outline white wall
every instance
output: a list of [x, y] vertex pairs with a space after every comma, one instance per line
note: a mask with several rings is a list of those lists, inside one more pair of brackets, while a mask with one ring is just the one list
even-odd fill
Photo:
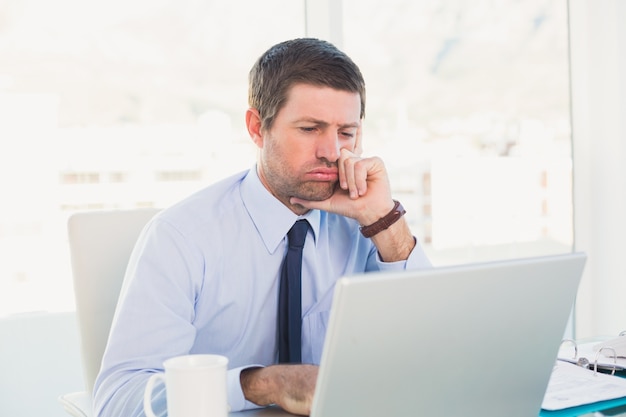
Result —
[[574, 176], [575, 249], [587, 252], [589, 256], [578, 297], [576, 312], [576, 336], [615, 335], [626, 328], [626, 303], [623, 298], [626, 293], [626, 25], [626, 2], [621, 0], [569, 0], [570, 20]]
[[68, 417], [56, 397], [62, 394], [82, 390], [83, 384], [78, 332], [74, 313], [32, 313], [0, 319], [0, 416], [7, 417]]

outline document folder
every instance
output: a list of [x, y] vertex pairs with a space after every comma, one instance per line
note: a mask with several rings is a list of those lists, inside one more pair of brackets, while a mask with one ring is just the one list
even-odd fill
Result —
[[[595, 342], [590, 342], [579, 344], [572, 340], [563, 341], [561, 349], [550, 379], [542, 405], [540, 416], [547, 417], [564, 417], [577, 416], [603, 410], [626, 406], [626, 374], [626, 367], [623, 348], [625, 339], [623, 331], [619, 338], [607, 340], [601, 343]], [[573, 345], [573, 355], [571, 349], [563, 348], [567, 344]]]

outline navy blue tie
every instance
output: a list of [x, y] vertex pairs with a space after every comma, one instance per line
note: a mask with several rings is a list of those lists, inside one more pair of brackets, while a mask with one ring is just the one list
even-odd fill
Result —
[[302, 252], [309, 225], [306, 220], [298, 220], [292, 227], [288, 233], [288, 250], [282, 267], [279, 294], [278, 325], [279, 363], [301, 363], [301, 335], [302, 319], [301, 296], [301, 278]]

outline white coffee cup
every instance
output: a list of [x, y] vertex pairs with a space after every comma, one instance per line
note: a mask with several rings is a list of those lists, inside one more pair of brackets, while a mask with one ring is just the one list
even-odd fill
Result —
[[149, 379], [145, 388], [144, 397], [144, 411], [148, 417], [156, 417], [152, 409], [152, 394], [155, 383], [159, 380], [165, 381], [168, 417], [228, 417], [226, 374], [228, 360], [225, 356], [208, 354], [192, 354], [170, 358], [164, 362], [165, 372], [152, 375]]

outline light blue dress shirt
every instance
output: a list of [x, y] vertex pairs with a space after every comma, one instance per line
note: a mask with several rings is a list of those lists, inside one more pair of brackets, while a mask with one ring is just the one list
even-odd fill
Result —
[[[298, 218], [306, 218], [311, 224], [304, 247], [302, 277], [302, 358], [304, 363], [319, 364], [336, 280], [342, 276], [380, 270], [428, 268], [430, 264], [418, 242], [407, 261], [387, 263], [381, 261], [372, 242], [361, 235], [356, 220], [315, 210], [298, 217], [268, 192], [261, 182], [255, 168], [231, 177], [204, 189], [158, 214], [144, 229], [131, 256], [120, 300], [94, 393], [95, 412], [100, 417], [143, 416], [143, 390], [151, 373], [162, 371], [164, 360], [174, 356], [192, 353], [222, 354], [228, 357], [228, 400], [233, 412], [255, 406], [244, 399], [239, 380], [240, 370], [253, 365], [269, 365], [277, 362], [277, 304], [280, 267], [286, 252], [286, 234]], [[164, 388], [155, 389], [153, 406], [156, 414], [166, 416]]]

